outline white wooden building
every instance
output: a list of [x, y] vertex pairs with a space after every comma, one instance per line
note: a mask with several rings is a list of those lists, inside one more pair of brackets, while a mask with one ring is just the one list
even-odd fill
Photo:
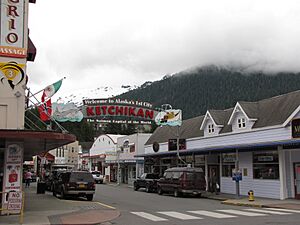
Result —
[[[242, 173], [242, 181], [240, 181], [240, 193], [246, 196], [249, 190], [253, 190], [255, 196], [278, 199], [295, 198], [300, 198], [300, 128], [300, 91], [296, 91], [256, 102], [237, 102], [233, 108], [222, 110], [208, 110], [205, 115], [185, 120], [179, 130], [179, 137], [182, 141], [182, 148], [179, 152], [184, 161], [196, 167], [202, 167], [205, 171], [208, 184], [213, 169], [217, 172], [221, 192], [236, 194], [236, 185], [232, 178], [233, 172], [238, 171]], [[172, 141], [177, 140], [176, 127], [158, 127], [145, 145], [145, 153], [138, 156], [145, 157], [145, 170], [162, 174], [166, 168], [185, 165], [178, 159], [176, 149], [172, 148]]]

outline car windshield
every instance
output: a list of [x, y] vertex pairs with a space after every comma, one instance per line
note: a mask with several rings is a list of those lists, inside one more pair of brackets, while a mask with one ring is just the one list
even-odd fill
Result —
[[97, 171], [93, 171], [92, 174], [95, 175], [101, 175], [101, 173]]
[[146, 179], [159, 179], [159, 175], [157, 174], [147, 174]]
[[93, 182], [94, 180], [91, 174], [92, 173], [90, 173], [75, 172], [71, 173], [70, 180], [70, 182], [81, 182], [79, 181], [88, 182]]

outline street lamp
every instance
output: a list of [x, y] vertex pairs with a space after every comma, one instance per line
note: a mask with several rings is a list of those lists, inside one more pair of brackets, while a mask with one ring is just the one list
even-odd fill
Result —
[[120, 168], [120, 153], [122, 152], [121, 147], [122, 146], [117, 146], [116, 152], [117, 154], [117, 185], [120, 185], [120, 177], [121, 173]]

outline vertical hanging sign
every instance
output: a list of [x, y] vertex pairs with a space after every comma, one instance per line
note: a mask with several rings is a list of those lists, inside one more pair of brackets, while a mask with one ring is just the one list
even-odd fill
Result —
[[[22, 178], [23, 152], [23, 148], [20, 144], [14, 143], [10, 144], [8, 144], [5, 153], [4, 175], [3, 190], [5, 192], [2, 196], [2, 200], [3, 206], [7, 206], [9, 197], [11, 192], [21, 192], [22, 190]], [[15, 209], [17, 210], [11, 213], [19, 213], [19, 209]]]
[[1, 6], [0, 4], [1, 9], [0, 14], [1, 18], [0, 35], [0, 56], [8, 57], [21, 58], [27, 58], [27, 52], [25, 47], [24, 38], [25, 28], [24, 24], [26, 20], [25, 15], [26, 15], [25, 11], [25, 0], [1, 0]]

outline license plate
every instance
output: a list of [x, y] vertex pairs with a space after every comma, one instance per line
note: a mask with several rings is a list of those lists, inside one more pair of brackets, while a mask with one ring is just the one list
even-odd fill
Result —
[[79, 188], [85, 188], [85, 184], [79, 184]]

